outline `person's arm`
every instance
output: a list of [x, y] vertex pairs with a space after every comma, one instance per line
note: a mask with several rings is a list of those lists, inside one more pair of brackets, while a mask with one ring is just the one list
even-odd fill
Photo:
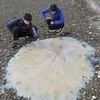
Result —
[[58, 21], [53, 22], [53, 24], [58, 24], [56, 25], [64, 23], [64, 16], [63, 12], [59, 9], [58, 8], [59, 17], [60, 15], [60, 20]]
[[37, 27], [32, 25], [32, 22], [30, 25], [30, 29], [33, 36], [34, 37], [38, 37]]
[[38, 37], [38, 35], [37, 31], [35, 27], [32, 27], [32, 34], [34, 34], [34, 37]]
[[17, 26], [18, 20], [19, 19], [16, 19], [12, 21], [7, 24], [6, 26], [10, 32], [12, 32], [12, 28], [15, 26]]
[[41, 14], [41, 15], [46, 22], [46, 14], [50, 12], [50, 7], [46, 7], [48, 8], [43, 9], [40, 14]]

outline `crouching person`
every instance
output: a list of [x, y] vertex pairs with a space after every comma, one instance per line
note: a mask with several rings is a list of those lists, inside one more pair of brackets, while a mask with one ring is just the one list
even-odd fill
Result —
[[[61, 9], [55, 4], [51, 4], [51, 5], [41, 11], [41, 15], [44, 19], [44, 20], [47, 24], [49, 29], [52, 30], [57, 30], [64, 27], [64, 15]], [[46, 14], [49, 14], [50, 17], [47, 17]]]
[[12, 45], [13, 49], [15, 47], [17, 47], [17, 40], [21, 37], [26, 37], [27, 36], [31, 38], [35, 41], [36, 41], [38, 37], [37, 30], [36, 26], [33, 26], [32, 23], [32, 15], [28, 13], [27, 13], [22, 17], [24, 18], [19, 18], [14, 20], [10, 22], [6, 25], [9, 30], [12, 34], [13, 36], [13, 41], [14, 39], [13, 43], [13, 47]]

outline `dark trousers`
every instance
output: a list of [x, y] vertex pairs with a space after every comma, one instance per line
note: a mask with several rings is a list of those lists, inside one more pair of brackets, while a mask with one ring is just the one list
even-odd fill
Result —
[[51, 30], [56, 30], [64, 27], [64, 24], [54, 25], [56, 24], [51, 24], [47, 26], [49, 27], [48, 28]]
[[[30, 29], [24, 31], [20, 30], [21, 29], [17, 26], [15, 26], [14, 28], [13, 26], [12, 35], [13, 33], [13, 38], [14, 40], [18, 40], [20, 37], [24, 37], [29, 36], [29, 37], [34, 39], [37, 40], [37, 37], [34, 37], [31, 31], [32, 30], [28, 30]], [[33, 28], [37, 31], [36, 27]]]

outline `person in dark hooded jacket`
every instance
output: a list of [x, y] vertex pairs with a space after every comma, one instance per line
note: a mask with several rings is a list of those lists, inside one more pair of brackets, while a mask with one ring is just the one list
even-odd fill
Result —
[[28, 13], [26, 13], [23, 18], [18, 18], [14, 20], [10, 21], [12, 22], [7, 23], [7, 25], [6, 25], [10, 32], [12, 33], [14, 42], [13, 45], [14, 46], [16, 46], [17, 43], [16, 42], [20, 37], [24, 37], [28, 36], [29, 37], [34, 39], [32, 40], [37, 40], [38, 36], [37, 30], [36, 26], [33, 26], [32, 23], [32, 15]]

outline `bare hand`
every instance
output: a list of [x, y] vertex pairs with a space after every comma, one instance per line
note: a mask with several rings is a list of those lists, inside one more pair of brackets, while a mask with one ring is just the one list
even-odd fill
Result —
[[53, 21], [51, 21], [51, 24], [53, 24]]

